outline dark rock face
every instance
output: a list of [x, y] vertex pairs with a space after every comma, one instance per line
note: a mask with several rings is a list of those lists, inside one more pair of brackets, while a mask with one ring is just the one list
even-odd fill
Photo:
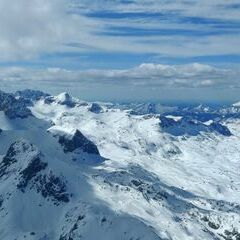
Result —
[[148, 104], [146, 108], [147, 114], [156, 114], [157, 113], [156, 109], [156, 105], [152, 103], [151, 103], [149, 104]]
[[72, 98], [68, 93], [63, 93], [57, 96], [58, 102], [59, 104], [68, 106], [69, 107], [74, 107], [75, 105], [75, 103]]
[[0, 107], [1, 111], [3, 111], [9, 107], [12, 103], [16, 101], [16, 100], [12, 94], [8, 94], [1, 91], [0, 92]]
[[2, 92], [0, 92], [0, 111], [4, 111], [7, 117], [8, 117], [11, 119], [22, 118], [26, 118], [33, 115], [30, 110], [31, 109], [28, 109], [25, 102], [20, 99], [16, 99], [14, 96], [14, 95]]
[[53, 96], [48, 96], [50, 97], [46, 97], [44, 100], [45, 105], [46, 104], [50, 104], [54, 102], [55, 101]]
[[23, 98], [24, 100], [29, 102], [41, 100], [39, 99], [44, 98], [50, 96], [50, 95], [41, 91], [34, 90], [28, 89], [27, 89], [22, 91], [18, 91], [14, 94], [15, 96], [15, 97], [19, 98]]
[[76, 220], [76, 221], [70, 229], [69, 232], [63, 235], [63, 233], [60, 237], [59, 240], [72, 240], [76, 238], [77, 236], [77, 234], [75, 234], [75, 230], [77, 233], [77, 231], [79, 227], [80, 224], [81, 226], [81, 223], [85, 218], [87, 216], [83, 215], [79, 215], [77, 219]]
[[15, 157], [17, 153], [17, 150], [15, 148], [15, 143], [13, 143], [9, 148], [6, 155], [5, 156], [0, 164], [0, 178], [6, 174], [7, 172], [8, 167], [18, 161], [17, 160]]
[[221, 235], [224, 239], [229, 240], [234, 240], [232, 239], [240, 240], [240, 234], [239, 229], [238, 231], [235, 227], [234, 229], [229, 231], [230, 230], [226, 230], [225, 229], [224, 234], [220, 234], [220, 237]]
[[[36, 147], [29, 143], [24, 140], [20, 140], [13, 143], [12, 143], [2, 161], [0, 164], [0, 178], [5, 175], [11, 172], [16, 174], [16, 172], [20, 174], [20, 181], [17, 185], [17, 187], [23, 191], [24, 189], [28, 184], [37, 174], [39, 172], [47, 167], [47, 163], [41, 161], [41, 156], [40, 152], [36, 149]], [[23, 170], [22, 168], [22, 164], [24, 167], [24, 160], [25, 162], [26, 160], [25, 165], [27, 165]], [[14, 165], [14, 167], [10, 166]]]
[[2, 207], [4, 199], [3, 201], [3, 199], [2, 195], [0, 195], [0, 209]]
[[55, 176], [51, 170], [48, 172], [46, 171], [48, 166], [47, 162], [42, 161], [43, 156], [34, 145], [31, 144], [24, 140], [20, 140], [13, 143], [9, 148], [6, 155], [3, 160], [0, 164], [0, 178], [5, 175], [8, 177], [13, 177], [15, 183], [17, 188], [24, 194], [27, 190], [34, 190], [41, 194], [43, 197], [51, 200], [57, 205], [61, 202], [69, 202], [70, 196], [67, 192], [67, 187], [66, 182], [63, 177], [59, 176]]
[[130, 107], [132, 110], [131, 109], [130, 114], [135, 115], [140, 115], [155, 114], [159, 114], [161, 112], [162, 108], [163, 107], [159, 104], [153, 103], [145, 103], [143, 104], [131, 104]]
[[25, 105], [21, 106], [22, 105], [18, 106], [20, 105], [15, 105], [9, 108], [5, 111], [6, 116], [10, 118], [10, 119], [23, 118], [21, 119], [26, 118], [28, 117], [33, 115], [32, 114], [30, 110], [31, 109], [26, 108], [26, 106]]
[[40, 157], [38, 156], [32, 159], [32, 160], [26, 168], [20, 173], [21, 175], [21, 179], [18, 185], [17, 184], [18, 190], [19, 188], [22, 192], [26, 188], [28, 184], [39, 172], [43, 170], [47, 167], [47, 163], [41, 161]]
[[220, 134], [224, 135], [225, 136], [231, 136], [232, 134], [229, 129], [225, 126], [219, 123], [215, 122], [213, 122], [210, 126], [212, 129]]
[[175, 120], [170, 118], [167, 118], [163, 116], [160, 116], [159, 118], [161, 122], [160, 125], [162, 128], [166, 128], [174, 126], [177, 124]]
[[160, 125], [162, 129], [166, 132], [172, 134], [170, 135], [179, 136], [186, 135], [195, 136], [199, 134], [201, 132], [206, 132], [207, 130], [207, 126], [199, 122], [188, 118], [188, 117], [180, 119], [181, 120], [176, 121], [173, 119], [162, 116], [160, 116]]
[[91, 154], [95, 154], [100, 155], [97, 147], [93, 142], [88, 139], [78, 130], [76, 130], [76, 131], [72, 137], [70, 138], [69, 138], [66, 136], [60, 136], [59, 138], [59, 142], [64, 148], [64, 152], [72, 152], [77, 149], [81, 149], [84, 152]]
[[63, 93], [59, 94], [59, 95], [55, 97], [53, 96], [49, 96], [44, 99], [44, 101], [46, 104], [50, 104], [54, 102], [55, 102], [61, 105], [64, 105], [71, 108], [76, 106], [76, 104], [72, 98], [68, 93]]
[[145, 103], [147, 104], [142, 104], [138, 106], [133, 106], [133, 110], [130, 113], [130, 114], [135, 115], [141, 115], [152, 114], [156, 114], [158, 113], [156, 104], [152, 103]]
[[60, 202], [64, 202], [66, 203], [70, 201], [70, 197], [68, 193], [67, 194], [67, 189], [65, 181], [62, 178], [55, 176], [51, 171], [49, 175], [42, 175], [35, 179], [35, 180], [37, 183], [37, 191], [41, 193], [44, 198], [52, 198], [55, 202], [55, 204], [58, 204]]
[[229, 129], [218, 122], [213, 122], [209, 125], [207, 125], [197, 120], [192, 119], [188, 117], [183, 117], [179, 120], [175, 120], [164, 116], [159, 117], [160, 121], [160, 125], [163, 130], [168, 133], [175, 136], [189, 135], [190, 136], [196, 136], [202, 132], [215, 132], [222, 135], [227, 136], [231, 136], [231, 133]]
[[97, 113], [97, 114], [102, 112], [103, 109], [102, 108], [99, 104], [95, 103], [92, 103], [91, 108], [90, 106], [89, 111], [94, 112], [92, 113]]

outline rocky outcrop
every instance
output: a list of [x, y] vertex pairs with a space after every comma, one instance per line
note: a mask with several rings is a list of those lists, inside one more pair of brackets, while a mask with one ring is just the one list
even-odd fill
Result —
[[174, 119], [165, 117], [164, 116], [160, 116], [160, 126], [164, 129], [176, 126], [177, 125], [179, 125]]
[[4, 201], [2, 196], [0, 194], [0, 209], [2, 206]]
[[10, 107], [6, 110], [5, 111], [6, 116], [11, 119], [22, 118], [22, 119], [24, 118], [28, 118], [26, 117], [32, 116], [32, 114], [30, 110], [31, 109], [26, 108], [26, 106], [24, 105], [20, 105], [16, 104], [16, 105]]
[[0, 164], [0, 178], [5, 175], [7, 174], [14, 173], [20, 173], [20, 181], [19, 186], [26, 186], [27, 184], [38, 172], [46, 167], [46, 163], [43, 163], [40, 158], [41, 158], [41, 154], [37, 148], [32, 144], [23, 139], [21, 139], [11, 144], [6, 154], [3, 158], [2, 162]]
[[103, 111], [102, 107], [98, 104], [96, 103], [92, 103], [91, 108], [90, 106], [89, 111], [97, 114], [102, 112]]
[[20, 172], [21, 177], [20, 180], [20, 181], [17, 186], [21, 191], [24, 191], [28, 184], [33, 178], [37, 176], [37, 174], [43, 170], [47, 167], [47, 163], [41, 161], [40, 156], [35, 156], [37, 157], [34, 157], [25, 169]]
[[160, 112], [158, 110], [159, 106], [153, 103], [146, 103], [144, 104], [140, 104], [136, 106], [132, 106], [133, 108], [131, 112], [130, 113], [134, 115], [141, 115], [152, 114], [156, 114]]
[[214, 123], [211, 123], [209, 127], [210, 127], [211, 130], [217, 132], [222, 135], [227, 136], [231, 136], [232, 134], [230, 130], [228, 129], [229, 128], [217, 122], [212, 122]]
[[59, 136], [59, 143], [63, 146], [64, 150], [64, 152], [73, 152], [78, 149], [82, 150], [82, 151], [87, 153], [92, 154], [100, 155], [97, 147], [94, 143], [87, 138], [78, 130], [76, 130], [74, 134], [71, 136], [65, 135]]
[[61, 202], [65, 202], [66, 203], [70, 201], [70, 196], [67, 192], [67, 190], [66, 181], [61, 177], [55, 176], [51, 171], [49, 174], [41, 175], [37, 178], [36, 179], [37, 185], [37, 191], [41, 193], [44, 198], [51, 199], [54, 201], [55, 205], [57, 205]]
[[26, 105], [31, 105], [29, 106], [33, 105], [33, 102], [35, 102], [43, 98], [45, 98], [49, 96], [50, 96], [50, 95], [41, 91], [35, 90], [28, 89], [24, 90], [15, 92], [14, 96], [18, 99], [20, 99], [26, 103]]
[[43, 161], [44, 157], [35, 146], [28, 142], [22, 139], [13, 143], [9, 148], [3, 160], [0, 164], [0, 180], [4, 175], [6, 179], [13, 178], [17, 188], [24, 194], [27, 190], [27, 189], [34, 190], [39, 193], [45, 198], [50, 199], [57, 205], [61, 202], [68, 202], [70, 196], [67, 192], [67, 187], [66, 183], [63, 178], [64, 177], [54, 175], [52, 171], [46, 171], [48, 166], [47, 162]]
[[17, 151], [15, 148], [15, 146], [13, 143], [8, 150], [7, 153], [0, 164], [0, 178], [4, 176], [6, 173], [7, 175], [7, 170], [10, 165], [15, 163], [17, 161], [15, 155], [16, 157]]
[[62, 93], [55, 97], [53, 96], [46, 97], [44, 101], [46, 104], [50, 104], [55, 102], [56, 103], [62, 105], [64, 105], [71, 108], [76, 106], [76, 104], [72, 97], [67, 93]]
[[30, 116], [32, 116], [31, 110], [27, 108], [26, 104], [23, 100], [14, 98], [14, 95], [2, 92], [0, 92], [0, 111], [4, 111], [5, 115], [9, 118], [11, 119], [22, 118], [26, 118]]
[[221, 135], [226, 136], [231, 136], [231, 133], [229, 129], [225, 126], [218, 122], [213, 121], [209, 124], [203, 123], [197, 120], [192, 119], [188, 117], [182, 117], [179, 119], [175, 120], [175, 119], [163, 116], [159, 116], [160, 121], [160, 125], [163, 131], [175, 136], [180, 136], [184, 135], [195, 136], [201, 133], [206, 132], [214, 132]]

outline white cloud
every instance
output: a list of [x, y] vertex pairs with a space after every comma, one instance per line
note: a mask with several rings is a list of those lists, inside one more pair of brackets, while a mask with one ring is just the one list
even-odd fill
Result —
[[[132, 19], [106, 19], [87, 17], [83, 13], [103, 10], [107, 11], [124, 12], [138, 12], [161, 13], [178, 12], [183, 17], [216, 18], [225, 21], [240, 21], [239, 10], [232, 8], [227, 9], [226, 7], [239, 2], [235, 0], [216, 0], [188, 1], [148, 1], [144, 0], [132, 1], [132, 4], [124, 4], [120, 1], [92, 0], [94, 1], [74, 0], [33, 0], [29, 1], [23, 0], [0, 0], [0, 7], [1, 11], [0, 18], [0, 61], [7, 61], [27, 59], [32, 59], [46, 53], [62, 52], [71, 51], [73, 52], [96, 49], [104, 51], [114, 51], [140, 53], [152, 53], [161, 54], [161, 56], [197, 56], [227, 54], [240, 54], [240, 48], [237, 47], [240, 40], [240, 35], [236, 33], [225, 35], [206, 36], [197, 38], [192, 36], [186, 36], [180, 34], [177, 36], [150, 36], [146, 35], [141, 37], [135, 36], [109, 36], [96, 34], [102, 32], [108, 27], [125, 26], [138, 27], [148, 29], [157, 28], [172, 29], [176, 28], [181, 29], [206, 29], [211, 28], [210, 24], [197, 24], [184, 22], [180, 23], [174, 21], [177, 19], [161, 20], [152, 18], [146, 19], [141, 17]], [[76, 43], [84, 47], [77, 48], [66, 46], [69, 43]], [[70, 7], [79, 13], [77, 14], [69, 14]]]
[[24, 59], [28, 59], [43, 51], [52, 47], [57, 40], [61, 37], [63, 29], [59, 29], [59, 23], [61, 19], [61, 15], [59, 16], [59, 11], [55, 9], [57, 6], [56, 1], [48, 1], [44, 0], [42, 1], [34, 0], [30, 1], [18, 0], [4, 1], [6, 0], [0, 0], [0, 7], [1, 11], [0, 20], [0, 51], [1, 53], [0, 60]]
[[31, 69], [11, 67], [12, 68], [4, 68], [0, 69], [0, 83], [12, 81], [15, 81], [27, 86], [26, 82], [37, 83], [46, 83], [52, 85], [65, 84], [71, 86], [77, 85], [81, 86], [103, 85], [122, 86], [126, 88], [130, 87], [139, 86], [146, 88], [225, 88], [233, 88], [231, 87], [240, 88], [239, 74], [240, 72], [236, 70], [222, 69], [217, 68], [207, 65], [198, 64], [198, 63], [183, 65], [164, 65], [148, 63], [144, 63], [134, 68], [123, 70], [96, 70], [72, 71], [58, 68], [38, 69]]
[[[75, 33], [81, 31], [81, 16], [74, 16], [67, 14], [68, 5], [66, 0], [33, 0], [29, 1], [23, 0], [0, 0], [0, 7], [1, 11], [0, 18], [0, 61], [14, 60], [31, 59], [45, 53], [60, 51], [64, 51], [63, 45], [76, 38], [77, 39], [79, 34]], [[82, 34], [84, 37], [84, 30]]]

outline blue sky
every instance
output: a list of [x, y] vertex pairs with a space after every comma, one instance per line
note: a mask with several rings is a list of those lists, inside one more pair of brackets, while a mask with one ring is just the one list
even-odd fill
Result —
[[[240, 64], [240, 0], [200, 0], [90, 0], [34, 0], [30, 2], [23, 0], [0, 0], [0, 9], [4, 10], [0, 16], [0, 74], [1, 78], [0, 87], [12, 89], [19, 87], [24, 88], [27, 80], [32, 87], [41, 87], [44, 80], [54, 92], [64, 90], [64, 86], [68, 86], [69, 91], [88, 99], [98, 99], [111, 100], [117, 94], [110, 94], [109, 91], [120, 91], [117, 100], [131, 99], [134, 94], [136, 100], [158, 100], [162, 101], [167, 98], [161, 92], [170, 92], [174, 95], [173, 100], [178, 100], [217, 101], [234, 101], [240, 98], [239, 68]], [[88, 95], [83, 89], [91, 89], [97, 86], [100, 91], [90, 91]], [[144, 62], [144, 74], [138, 75], [139, 70]], [[60, 78], [57, 74], [64, 72], [65, 79]], [[124, 78], [123, 85], [117, 78]], [[34, 76], [39, 74], [39, 80]], [[52, 77], [53, 72], [57, 80]]]

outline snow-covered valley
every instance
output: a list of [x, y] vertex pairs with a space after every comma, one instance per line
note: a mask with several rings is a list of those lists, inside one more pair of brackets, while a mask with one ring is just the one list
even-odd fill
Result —
[[0, 208], [0, 239], [13, 240], [31, 239], [44, 240], [107, 239], [111, 240], [192, 239], [240, 239], [240, 107], [235, 105], [212, 109], [204, 106], [184, 108], [147, 105], [132, 105], [121, 107], [111, 104], [85, 102], [74, 98], [65, 93], [55, 96], [29, 90], [12, 94], [0, 93]]

